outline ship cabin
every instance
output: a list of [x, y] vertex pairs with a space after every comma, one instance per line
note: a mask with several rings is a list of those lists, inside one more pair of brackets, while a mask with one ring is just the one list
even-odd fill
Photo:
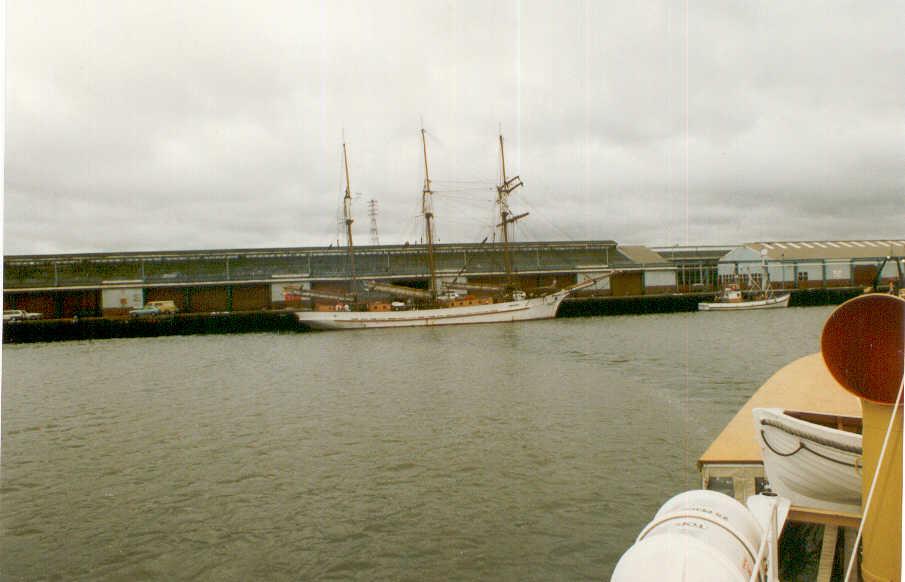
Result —
[[737, 284], [728, 284], [724, 289], [719, 299], [720, 301], [725, 302], [742, 302], [743, 298], [742, 293]]

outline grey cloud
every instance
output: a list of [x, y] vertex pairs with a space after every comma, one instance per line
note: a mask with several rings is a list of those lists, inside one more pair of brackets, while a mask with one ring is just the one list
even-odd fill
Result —
[[368, 241], [367, 198], [378, 198], [382, 241], [418, 240], [417, 214], [422, 180], [419, 116], [428, 128], [440, 234], [443, 241], [479, 240], [492, 223], [486, 192], [455, 192], [498, 179], [496, 130], [503, 125], [511, 174], [521, 174], [528, 187], [512, 200], [533, 212], [520, 234], [543, 239], [611, 238], [631, 243], [730, 242], [753, 239], [901, 237], [903, 191], [905, 41], [897, 28], [905, 9], [896, 3], [692, 3], [687, 8], [669, 3], [414, 2], [248, 3], [37, 3], [12, 3], [8, 8], [5, 244], [7, 253], [326, 244], [337, 237], [337, 211], [343, 187], [340, 146], [343, 129], [350, 146], [358, 241]]

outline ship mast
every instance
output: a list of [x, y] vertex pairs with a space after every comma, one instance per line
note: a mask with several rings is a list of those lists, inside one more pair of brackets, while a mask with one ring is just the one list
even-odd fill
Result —
[[425, 222], [428, 256], [428, 267], [430, 274], [429, 288], [432, 299], [436, 299], [437, 295], [436, 273], [433, 248], [432, 218], [433, 220], [431, 182], [429, 176], [426, 142], [426, 132], [422, 126], [421, 133], [423, 147], [425, 176], [424, 185], [422, 195], [422, 212], [425, 218]]
[[518, 220], [527, 216], [528, 212], [512, 217], [508, 204], [508, 197], [514, 190], [523, 185], [519, 175], [507, 180], [503, 136], [499, 134], [501, 169], [501, 183], [497, 186], [498, 194], [497, 202], [500, 209], [500, 224], [498, 225], [501, 229], [503, 249], [503, 260], [507, 282], [507, 289], [511, 290], [515, 288], [513, 277], [512, 261], [509, 246], [509, 224], [514, 223]]
[[761, 293], [764, 298], [772, 296], [772, 291], [769, 278], [769, 272], [766, 260], [768, 253], [766, 249], [761, 249]]
[[350, 293], [354, 295], [356, 288], [356, 282], [354, 258], [352, 229], [353, 219], [351, 213], [351, 204], [352, 202], [351, 195], [347, 148], [345, 141], [343, 141], [344, 169], [345, 167], [346, 186], [343, 207], [344, 220], [346, 227], [347, 243], [350, 277]]

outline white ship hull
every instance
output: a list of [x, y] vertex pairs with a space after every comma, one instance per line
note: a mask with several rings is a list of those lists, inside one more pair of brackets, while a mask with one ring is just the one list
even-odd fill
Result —
[[735, 311], [761, 309], [784, 308], [789, 306], [790, 294], [785, 295], [761, 300], [734, 302], [719, 302], [699, 303], [698, 306], [699, 311]]
[[861, 474], [862, 438], [860, 434], [834, 429], [789, 416], [782, 409], [764, 408], [754, 408], [753, 413], [757, 437], [762, 450], [765, 473], [774, 492], [789, 499], [794, 506], [806, 507], [861, 514]]
[[322, 330], [335, 330], [449, 325], [508, 322], [547, 319], [554, 318], [562, 301], [570, 292], [562, 291], [550, 295], [529, 299], [482, 305], [416, 310], [372, 312], [338, 311], [306, 311], [296, 312], [299, 321], [313, 329]]

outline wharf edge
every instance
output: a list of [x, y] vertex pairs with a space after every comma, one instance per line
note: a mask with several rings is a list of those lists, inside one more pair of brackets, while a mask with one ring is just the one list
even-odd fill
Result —
[[[272, 310], [268, 311], [237, 311], [225, 313], [196, 313], [144, 318], [110, 318], [96, 317], [35, 320], [3, 324], [3, 344], [10, 344], [160, 336], [280, 332], [287, 333], [301, 333], [311, 331], [298, 323], [293, 310]], [[702, 298], [712, 297], [712, 293], [688, 293], [615, 297], [587, 297], [567, 298], [560, 307], [558, 317], [565, 318], [617, 315], [639, 315], [697, 311], [697, 304]], [[864, 290], [859, 287], [792, 290], [791, 307], [835, 305], [861, 294]]]

